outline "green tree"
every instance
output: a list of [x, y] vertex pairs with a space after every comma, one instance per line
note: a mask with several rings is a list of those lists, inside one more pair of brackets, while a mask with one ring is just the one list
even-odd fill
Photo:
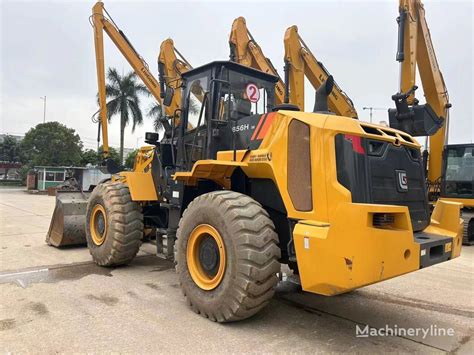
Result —
[[23, 165], [18, 171], [20, 178], [22, 186], [26, 184], [26, 182], [28, 171], [32, 168], [27, 165]]
[[133, 169], [133, 165], [134, 165], [135, 158], [138, 152], [138, 149], [131, 151], [127, 156], [125, 160], [125, 167], [128, 169]]
[[[109, 157], [115, 161], [116, 162], [120, 162], [120, 156], [118, 151], [114, 148], [109, 146]], [[101, 162], [102, 162], [103, 158], [103, 147], [102, 144], [99, 148], [98, 161]]]
[[[157, 102], [153, 102], [150, 106], [147, 111], [147, 116], [153, 119], [153, 125], [155, 132], [159, 132], [165, 129], [162, 122], [161, 119], [164, 115], [163, 109], [161, 105]], [[191, 113], [196, 114], [200, 113], [200, 109], [202, 109], [193, 101], [189, 101], [189, 109]]]
[[19, 161], [20, 149], [20, 145], [18, 141], [14, 137], [10, 135], [6, 135], [3, 140], [0, 144], [0, 161], [11, 162], [17, 162]]
[[99, 163], [99, 159], [97, 151], [92, 149], [85, 149], [81, 154], [81, 164], [82, 166], [86, 166], [87, 164], [96, 165]]
[[147, 116], [153, 119], [153, 126], [155, 131], [158, 132], [164, 129], [163, 124], [161, 121], [163, 114], [162, 106], [159, 103], [155, 102], [153, 103], [152, 103], [148, 109], [147, 114]]
[[[85, 165], [89, 164], [94, 165], [99, 165], [102, 163], [103, 159], [103, 147], [102, 144], [99, 148], [99, 153], [95, 150], [91, 149], [87, 149], [82, 152], [81, 159], [81, 165], [85, 166]], [[117, 162], [119, 161], [119, 154], [115, 148], [109, 147], [109, 154], [110, 158], [111, 158]]]
[[108, 82], [106, 86], [106, 97], [110, 99], [107, 103], [107, 119], [110, 121], [113, 116], [118, 115], [120, 116], [120, 152], [119, 159], [120, 165], [123, 161], [124, 135], [125, 127], [129, 124], [131, 119], [132, 125], [132, 131], [133, 133], [137, 125], [141, 125], [143, 122], [143, 117], [140, 105], [139, 95], [144, 94], [149, 95], [149, 92], [145, 86], [137, 82], [137, 76], [134, 72], [130, 72], [122, 77], [115, 68], [109, 68], [107, 75]]
[[58, 122], [46, 122], [38, 125], [27, 132], [21, 144], [21, 162], [31, 167], [40, 165], [61, 166], [71, 166], [81, 164], [82, 143], [79, 136], [74, 129], [68, 127]]
[[[3, 140], [0, 144], [0, 161], [12, 163], [20, 162], [20, 145], [16, 138], [10, 135], [6, 135]], [[7, 179], [7, 176], [10, 169], [5, 167], [4, 179]]]

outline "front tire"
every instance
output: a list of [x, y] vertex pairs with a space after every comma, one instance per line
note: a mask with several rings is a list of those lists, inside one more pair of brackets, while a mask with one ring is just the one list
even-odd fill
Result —
[[89, 250], [95, 263], [101, 266], [116, 266], [130, 263], [139, 251], [143, 234], [143, 217], [140, 206], [136, 202], [132, 201], [128, 187], [124, 183], [108, 181], [96, 186], [91, 194], [87, 207], [86, 224], [86, 237]]
[[223, 322], [237, 321], [250, 317], [266, 306], [274, 293], [274, 288], [278, 281], [277, 274], [280, 269], [278, 239], [273, 223], [261, 205], [248, 196], [230, 191], [216, 191], [199, 196], [189, 204], [181, 219], [177, 233], [176, 258], [178, 275], [183, 292], [190, 307], [197, 313], [214, 321]]

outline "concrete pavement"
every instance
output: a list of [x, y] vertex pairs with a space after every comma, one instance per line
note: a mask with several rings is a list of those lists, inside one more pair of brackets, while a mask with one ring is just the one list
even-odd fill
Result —
[[[20, 190], [1, 189], [0, 195], [0, 352], [184, 352], [188, 353], [259, 352], [344, 352], [445, 352], [472, 353], [474, 349], [472, 337], [474, 329], [473, 319], [474, 247], [465, 247], [461, 257], [455, 260], [343, 295], [330, 298], [301, 292], [290, 282], [282, 282], [275, 297], [265, 310], [249, 320], [224, 325], [211, 322], [195, 314], [187, 308], [179, 287], [172, 263], [155, 257], [153, 245], [145, 244], [131, 266], [110, 269], [99, 268], [92, 263], [87, 248], [69, 248], [60, 250], [48, 246], [43, 242], [54, 206], [54, 197], [28, 194]], [[420, 336], [356, 337], [356, 326], [362, 328], [366, 325], [377, 328], [388, 327], [454, 329], [454, 336]]]

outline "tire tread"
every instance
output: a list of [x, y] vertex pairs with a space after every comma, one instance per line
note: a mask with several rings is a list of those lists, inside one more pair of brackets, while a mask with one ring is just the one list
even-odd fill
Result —
[[91, 242], [88, 237], [89, 250], [95, 262], [101, 266], [115, 266], [124, 265], [130, 263], [139, 251], [143, 235], [143, 215], [140, 207], [136, 202], [132, 201], [128, 186], [120, 182], [108, 181], [99, 185], [94, 189], [93, 194], [100, 195], [109, 211], [108, 218], [110, 222], [107, 238], [113, 239], [109, 249], [106, 254], [96, 252], [97, 248], [92, 247]]
[[[278, 245], [279, 240], [273, 223], [264, 208], [257, 202], [248, 196], [236, 192], [223, 190], [209, 193], [200, 196], [193, 200], [184, 212], [179, 224], [177, 238], [183, 238], [180, 233], [192, 210], [205, 208], [215, 204], [222, 210], [228, 225], [232, 231], [232, 239], [234, 244], [237, 264], [235, 279], [229, 292], [222, 301], [222, 306], [212, 310], [200, 309], [197, 303], [186, 292], [181, 281], [181, 285], [188, 304], [192, 310], [201, 315], [214, 321], [223, 322], [237, 321], [250, 317], [266, 306], [274, 294], [274, 289], [278, 281], [277, 274], [280, 270], [279, 260], [281, 251]], [[180, 257], [177, 257], [177, 270], [179, 270]]]

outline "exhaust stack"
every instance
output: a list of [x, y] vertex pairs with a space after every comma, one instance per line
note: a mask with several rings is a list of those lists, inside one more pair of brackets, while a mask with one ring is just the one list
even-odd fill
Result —
[[332, 91], [334, 86], [334, 80], [332, 75], [329, 75], [325, 82], [316, 90], [315, 99], [315, 103], [313, 111], [315, 113], [330, 113], [328, 107], [328, 98]]

